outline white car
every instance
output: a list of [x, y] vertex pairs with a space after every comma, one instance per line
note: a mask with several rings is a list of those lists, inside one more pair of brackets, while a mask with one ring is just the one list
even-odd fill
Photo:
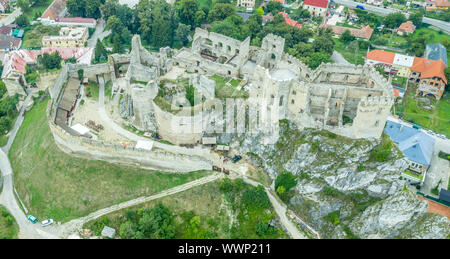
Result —
[[49, 219], [42, 221], [41, 224], [42, 227], [48, 226], [54, 223], [54, 220], [52, 219]]

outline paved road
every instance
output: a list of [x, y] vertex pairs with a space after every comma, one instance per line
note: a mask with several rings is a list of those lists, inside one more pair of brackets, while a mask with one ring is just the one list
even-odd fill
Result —
[[[426, 130], [421, 129], [422, 132], [435, 139], [435, 144], [433, 154], [431, 161], [431, 165], [426, 174], [421, 192], [426, 193], [424, 194], [436, 196], [430, 193], [431, 189], [435, 187], [440, 180], [442, 180], [440, 187], [447, 188], [450, 175], [450, 162], [446, 160], [442, 159], [438, 157], [439, 151], [443, 151], [450, 154], [450, 139], [444, 139], [434, 135], [429, 134]], [[389, 116], [388, 119], [395, 122], [400, 123], [406, 126], [412, 127], [412, 124], [392, 116]]]
[[[107, 114], [105, 110], [104, 103], [104, 83], [103, 78], [99, 78], [99, 113], [102, 119], [117, 133], [135, 141], [140, 140], [148, 140], [124, 129], [112, 121]], [[273, 197], [266, 187], [266, 191], [272, 203], [275, 210], [279, 216], [283, 225], [284, 225], [289, 232], [292, 237], [296, 239], [302, 239], [306, 237], [300, 233], [293, 223], [287, 218], [286, 213], [286, 207], [281, 205], [275, 197]], [[239, 172], [239, 176], [243, 174], [240, 169], [239, 165], [228, 163], [229, 164], [224, 164], [221, 159], [218, 155], [207, 150], [203, 155], [206, 158], [212, 161], [216, 165], [231, 170], [235, 172]], [[188, 155], [193, 149], [184, 148], [170, 145], [163, 144], [158, 142], [154, 142], [154, 146], [171, 152], [187, 152]], [[244, 177], [244, 180], [249, 183], [255, 185], [260, 185], [260, 184], [249, 179]]]
[[95, 48], [98, 38], [101, 41], [111, 33], [111, 30], [104, 31], [104, 29], [106, 25], [105, 21], [102, 18], [100, 21], [99, 19], [94, 32], [90, 38], [87, 42], [87, 46], [90, 47]]
[[7, 17], [3, 19], [0, 21], [0, 25], [5, 26], [3, 25], [8, 25], [14, 22], [16, 18], [22, 14], [22, 12], [20, 8], [17, 8], [16, 10]]
[[[363, 5], [365, 9], [366, 10], [372, 12], [377, 13], [383, 16], [385, 16], [391, 13], [396, 12], [400, 12], [402, 11], [396, 9], [379, 7], [362, 3], [356, 2], [349, 0], [333, 0], [338, 4], [340, 4], [348, 7], [355, 8], [357, 4], [358, 5]], [[450, 33], [450, 23], [443, 21], [438, 20], [425, 17], [424, 16], [423, 21], [423, 22], [428, 24], [433, 25], [444, 30], [449, 33]], [[405, 13], [405, 14], [408, 18], [409, 13]]]
[[[307, 239], [298, 229], [288, 218], [286, 212], [287, 210], [286, 205], [280, 203], [278, 199], [274, 196], [270, 190], [270, 188], [263, 186], [275, 211], [279, 217], [282, 225], [283, 225], [288, 232], [289, 235], [294, 239]], [[256, 186], [263, 185], [259, 183], [246, 177], [241, 175], [241, 174], [236, 175], [232, 175], [231, 178], [241, 178], [247, 183], [256, 187]]]
[[[18, 130], [20, 127], [24, 119], [23, 113], [24, 113], [26, 107], [30, 101], [32, 97], [32, 93], [30, 93], [25, 99], [18, 116], [12, 130], [7, 143], [2, 149], [6, 154], [8, 154], [16, 135]], [[34, 90], [33, 92], [37, 91], [38, 90]]]
[[335, 51], [333, 51], [333, 53], [331, 57], [332, 60], [337, 64], [350, 65], [351, 63], [346, 60], [345, 59], [339, 52]]
[[3, 181], [3, 189], [0, 195], [0, 204], [4, 205], [8, 211], [12, 214], [18, 224], [20, 229], [19, 238], [24, 238], [28, 239], [35, 238], [56, 238], [56, 237], [46, 232], [37, 224], [33, 224], [27, 220], [26, 216], [20, 207], [14, 195], [13, 172], [7, 154], [13, 142], [17, 132], [23, 121], [23, 115], [25, 108], [31, 99], [33, 97], [29, 94], [23, 104], [8, 141], [8, 144], [0, 150], [0, 169]]

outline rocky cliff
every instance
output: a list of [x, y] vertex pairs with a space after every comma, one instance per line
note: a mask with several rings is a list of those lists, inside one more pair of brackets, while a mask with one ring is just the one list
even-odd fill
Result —
[[342, 137], [329, 132], [308, 129], [298, 130], [290, 121], [282, 120], [280, 124], [280, 139], [273, 145], [262, 145], [258, 143], [262, 136], [244, 135], [235, 139], [234, 146], [255, 165], [264, 168], [273, 181], [282, 171], [289, 171], [297, 177], [298, 183], [288, 205], [297, 215], [307, 222], [325, 238], [391, 238], [395, 237], [416, 238], [442, 238], [450, 234], [449, 220], [442, 216], [425, 213], [427, 206], [426, 202], [418, 200], [414, 192], [405, 189], [407, 182], [401, 176], [401, 172], [407, 168], [407, 164], [401, 153], [392, 143], [388, 137], [383, 136], [381, 140], [354, 140]]

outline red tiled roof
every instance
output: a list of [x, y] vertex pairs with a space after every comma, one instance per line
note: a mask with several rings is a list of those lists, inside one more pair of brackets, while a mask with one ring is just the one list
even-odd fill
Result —
[[58, 22], [73, 23], [94, 23], [96, 19], [92, 18], [74, 17], [66, 17], [68, 18], [63, 17], [59, 17], [55, 20]]
[[34, 50], [26, 50], [20, 49], [22, 50], [18, 50], [12, 51], [6, 54], [3, 60], [4, 70], [3, 68], [2, 78], [6, 77], [9, 73], [11, 71], [17, 71], [21, 73], [25, 73], [26, 71], [25, 65], [32, 63], [35, 63], [37, 59], [37, 52]]
[[369, 52], [366, 57], [368, 59], [374, 60], [390, 64], [392, 64], [394, 60], [395, 53], [385, 51], [376, 49]]
[[285, 4], [285, 0], [271, 0], [275, 2], [280, 2], [281, 4]]
[[333, 30], [334, 33], [339, 35], [343, 34], [346, 30], [349, 30], [351, 34], [352, 35], [359, 38], [370, 39], [372, 34], [374, 30], [368, 25], [365, 26], [360, 29], [346, 27], [342, 26], [326, 25], [324, 26], [329, 27]]
[[288, 14], [284, 12], [279, 12], [283, 17], [286, 23], [290, 25], [298, 28], [299, 29], [301, 28], [302, 24], [300, 24], [296, 21], [288, 17]]
[[327, 8], [328, 2], [328, 0], [305, 0], [304, 3], [304, 5], [317, 6], [315, 7]]
[[393, 89], [394, 95], [395, 97], [399, 97], [399, 90], [394, 88]]
[[403, 32], [408, 32], [413, 33], [416, 27], [411, 21], [408, 21], [403, 23], [399, 26], [398, 31]]
[[63, 12], [66, 7], [66, 0], [54, 0], [51, 4], [45, 11], [42, 15], [41, 18], [46, 19], [54, 20], [59, 17], [59, 15]]
[[424, 58], [415, 57], [413, 65], [410, 69], [412, 71], [421, 73], [420, 77], [421, 79], [428, 78], [438, 77], [442, 79], [446, 84], [447, 82], [447, 78], [446, 80], [444, 69], [445, 71], [445, 64], [441, 61], [443, 60], [431, 60]]

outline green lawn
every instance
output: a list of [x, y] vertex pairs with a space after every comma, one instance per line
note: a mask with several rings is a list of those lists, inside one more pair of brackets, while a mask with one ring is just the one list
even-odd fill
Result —
[[138, 197], [151, 195], [161, 191], [194, 180], [210, 173], [202, 171], [185, 174], [170, 174], [141, 169], [136, 167], [118, 165], [101, 161], [84, 159], [71, 156], [63, 152], [56, 146], [48, 125], [45, 112], [48, 100], [36, 105], [32, 110], [28, 112], [14, 142], [9, 155], [15, 178], [15, 186], [22, 200], [31, 213], [39, 218], [53, 218], [58, 221], [66, 221], [86, 215], [91, 212], [111, 205]]
[[16, 222], [12, 215], [6, 210], [6, 208], [1, 205], [0, 206], [0, 239], [14, 239], [18, 238], [19, 227]]
[[429, 101], [430, 99], [432, 109], [427, 109], [424, 107], [428, 106], [419, 100], [415, 96], [416, 88], [410, 85], [407, 94], [404, 96], [407, 98], [403, 114], [404, 119], [412, 122], [421, 126], [443, 134], [450, 138], [450, 94], [446, 91], [438, 103], [433, 97], [428, 97]]
[[422, 181], [423, 177], [422, 173], [421, 175], [418, 175], [408, 170], [406, 170], [402, 173], [404, 174], [412, 177], [420, 181]]
[[[238, 91], [237, 92], [236, 87], [240, 84], [241, 80], [231, 79], [223, 77], [216, 75], [215, 75], [210, 78], [216, 82], [215, 90], [215, 94], [217, 98], [246, 98], [248, 97], [248, 93], [244, 90], [242, 89]], [[230, 86], [225, 83], [229, 82], [231, 86]]]
[[358, 64], [364, 65], [364, 57], [366, 54], [367, 50], [362, 50], [358, 49], [356, 52], [356, 57], [355, 54], [355, 50], [353, 49], [348, 48], [348, 46], [341, 42], [339, 39], [333, 38], [333, 39], [335, 43], [335, 47], [334, 49], [341, 54], [344, 58], [344, 59], [353, 64], [359, 65]]
[[59, 32], [61, 27], [55, 26], [46, 26], [39, 24], [35, 25], [31, 25], [26, 27], [21, 48], [37, 47], [41, 47], [42, 45], [42, 37], [45, 36], [54, 36], [59, 35]]
[[413, 39], [423, 36], [427, 39], [426, 44], [439, 43], [441, 43], [444, 38], [450, 39], [450, 36], [444, 33], [439, 33], [438, 31], [424, 27], [425, 28], [416, 29], [412, 36]]
[[85, 95], [89, 93], [88, 97], [94, 100], [98, 100], [99, 96], [99, 88], [98, 84], [94, 81], [89, 81], [89, 84], [86, 86], [84, 86], [84, 91]]
[[[407, 37], [401, 36], [400, 36], [395, 32], [388, 32], [383, 34], [379, 33], [372, 35], [371, 42], [372, 43], [376, 45], [381, 45], [398, 48], [405, 49], [409, 47], [408, 40], [407, 42]], [[379, 43], [383, 41], [387, 43], [383, 44]]]
[[[53, 1], [54, 0], [43, 0], [41, 1], [36, 1], [37, 3], [32, 6], [25, 12], [24, 13], [28, 18], [29, 21], [37, 20], [35, 19], [41, 16], [48, 7]], [[34, 1], [29, 1], [32, 2]]]
[[[250, 238], [289, 238], [278, 226], [270, 229], [264, 234], [257, 231], [257, 227], [258, 223], [263, 222], [266, 227], [272, 217], [273, 219], [276, 215], [270, 204], [263, 208], [253, 204], [249, 206], [244, 202], [248, 197], [256, 198], [250, 194], [256, 194], [256, 188], [246, 184], [239, 180], [233, 182], [221, 180], [195, 187], [191, 189], [169, 196], [140, 205], [112, 213], [96, 220], [86, 223], [84, 227], [93, 230], [94, 234], [99, 235], [104, 225], [110, 226], [116, 229], [119, 235], [121, 234], [120, 228], [125, 222], [131, 221], [137, 226], [142, 214], [145, 209], [152, 209], [159, 203], [161, 203], [170, 210], [175, 217], [175, 238], [186, 239], [199, 238], [197, 239], [218, 238], [237, 238], [241, 239]], [[196, 226], [193, 222], [193, 217], [198, 219]], [[224, 191], [224, 186], [229, 186], [229, 191]], [[263, 192], [264, 197], [268, 201], [267, 195]]]
[[0, 137], [0, 147], [2, 147], [6, 145], [8, 141], [8, 137], [5, 135], [1, 136]]

